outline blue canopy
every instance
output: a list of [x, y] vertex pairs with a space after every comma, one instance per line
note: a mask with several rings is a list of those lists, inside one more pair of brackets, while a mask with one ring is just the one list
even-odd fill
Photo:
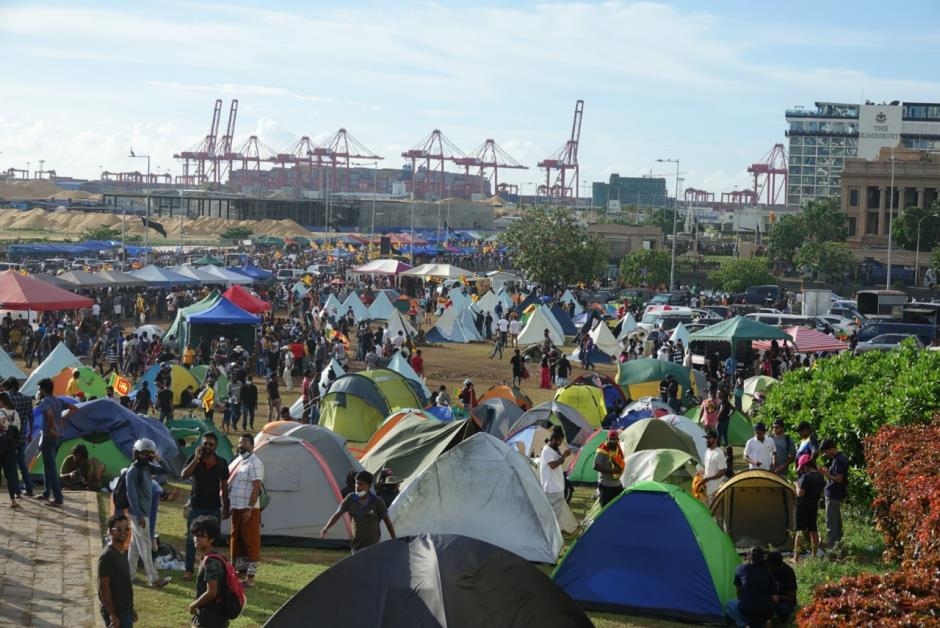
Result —
[[273, 277], [273, 273], [269, 271], [256, 266], [250, 263], [247, 263], [240, 267], [232, 267], [227, 270], [229, 270], [240, 273], [253, 279], [261, 281], [269, 279]]
[[190, 324], [248, 324], [252, 325], [260, 323], [260, 317], [250, 313], [240, 308], [223, 296], [211, 307], [205, 310], [184, 316]]
[[189, 285], [200, 283], [199, 280], [188, 277], [158, 266], [150, 265], [138, 270], [132, 271], [128, 273], [153, 285], [166, 287], [166, 286]]

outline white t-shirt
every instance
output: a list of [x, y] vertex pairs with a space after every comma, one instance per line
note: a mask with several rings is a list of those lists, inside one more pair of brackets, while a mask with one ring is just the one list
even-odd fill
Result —
[[775, 450], [775, 446], [771, 438], [765, 437], [763, 442], [759, 441], [756, 436], [748, 440], [745, 446], [744, 453], [744, 457], [761, 462], [760, 467], [753, 464], [748, 465], [750, 469], [757, 469], [771, 471], [772, 457]]
[[522, 329], [521, 322], [517, 319], [513, 319], [509, 324], [509, 330], [510, 334], [515, 335], [519, 335]]
[[540, 481], [545, 494], [560, 493], [564, 491], [564, 485], [563, 466], [561, 463], [553, 469], [548, 464], [562, 458], [561, 454], [546, 445], [541, 451], [539, 463], [539, 471]]
[[509, 330], [509, 321], [504, 318], [500, 318], [497, 322], [497, 326], [500, 332], [505, 333]]
[[[726, 470], [727, 466], [725, 456], [720, 448], [706, 449], [704, 464], [704, 477], [709, 477], [713, 476], [720, 471]], [[724, 476], [714, 479], [706, 481], [706, 494], [710, 497], [715, 493], [725, 480]]]

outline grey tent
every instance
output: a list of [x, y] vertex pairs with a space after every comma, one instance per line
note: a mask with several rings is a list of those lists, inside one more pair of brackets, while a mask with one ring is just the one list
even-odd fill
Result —
[[555, 628], [587, 628], [593, 625], [576, 603], [536, 567], [510, 552], [485, 542], [457, 535], [422, 535], [382, 542], [342, 560], [318, 576], [290, 599], [263, 625], [267, 628], [292, 628], [311, 624], [352, 628], [529, 628], [535, 626], [551, 626]]
[[504, 441], [510, 434], [510, 427], [521, 418], [524, 412], [520, 407], [511, 401], [500, 397], [494, 397], [481, 402], [471, 410], [471, 414], [479, 421], [485, 432], [492, 434]]

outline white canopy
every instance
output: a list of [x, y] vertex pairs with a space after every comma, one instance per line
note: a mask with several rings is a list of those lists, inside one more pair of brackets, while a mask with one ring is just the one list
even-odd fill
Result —
[[468, 277], [474, 275], [474, 273], [450, 264], [443, 264], [430, 263], [417, 266], [400, 274], [403, 276], [412, 276], [428, 278], [458, 279], [462, 277]]
[[360, 266], [353, 268], [351, 272], [363, 274], [396, 275], [412, 268], [409, 264], [393, 259], [376, 259], [368, 262]]

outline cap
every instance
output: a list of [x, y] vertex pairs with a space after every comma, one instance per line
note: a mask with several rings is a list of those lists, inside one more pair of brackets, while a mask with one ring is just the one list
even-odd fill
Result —
[[614, 429], [615, 430], [609, 430], [607, 435], [608, 439], [608, 440], [615, 439], [619, 439], [619, 431]]
[[713, 438], [717, 439], [718, 438], [718, 434], [716, 430], [710, 429], [712, 430], [707, 430], [704, 435], [705, 438]]
[[812, 462], [812, 456], [809, 454], [803, 454], [798, 458], [797, 463], [796, 470], [799, 471], [809, 463]]
[[754, 427], [754, 431], [757, 432], [766, 432], [766, 425], [762, 422], [758, 422]]
[[774, 420], [772, 426], [777, 427], [775, 426], [785, 427], [785, 422], [781, 419], [777, 419], [775, 420]]
[[383, 477], [381, 481], [384, 484], [388, 485], [399, 484], [401, 483], [401, 479], [397, 478], [398, 477], [393, 475], [389, 475]]

